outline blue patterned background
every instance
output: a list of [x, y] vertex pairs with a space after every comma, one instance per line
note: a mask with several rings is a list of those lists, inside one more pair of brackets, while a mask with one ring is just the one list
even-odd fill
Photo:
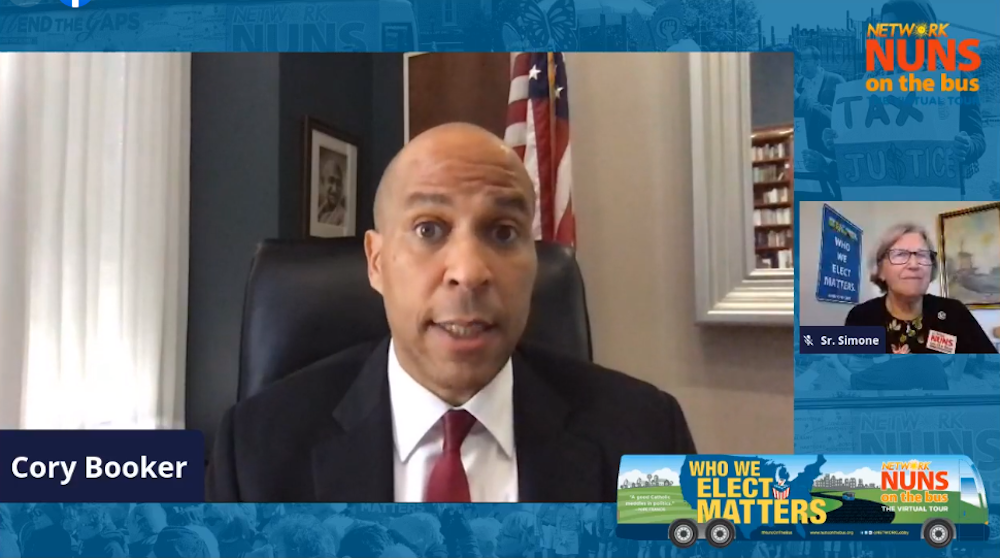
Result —
[[[0, 32], [5, 50], [65, 50], [300, 51], [500, 51], [531, 50], [590, 51], [757, 51], [792, 50], [810, 43], [820, 48], [828, 68], [852, 80], [864, 64], [859, 38], [871, 16], [879, 16], [882, 3], [865, 0], [833, 2], [800, 2], [784, 0], [339, 0], [323, 2], [248, 1], [92, 0], [81, 8], [71, 9], [58, 0], [0, 0]], [[939, 21], [952, 22], [952, 33], [971, 33], [983, 38], [983, 46], [996, 48], [1000, 5], [991, 0], [933, 1]]]
[[[403, 558], [415, 556], [459, 557], [642, 557], [646, 558], [687, 557], [747, 557], [812, 556], [854, 558], [881, 556], [901, 557], [982, 558], [996, 555], [996, 539], [991, 544], [956, 542], [944, 550], [934, 551], [924, 542], [894, 543], [846, 542], [736, 542], [722, 551], [700, 541], [689, 549], [677, 550], [670, 542], [628, 540], [615, 537], [616, 505], [610, 504], [221, 504], [164, 505], [156, 504], [100, 504], [60, 506], [7, 505], [0, 524], [0, 557], [10, 557], [17, 542], [28, 551], [22, 556], [149, 556], [150, 549], [159, 549], [157, 556], [268, 557], [382, 557]], [[32, 518], [53, 516], [59, 522], [39, 536]], [[94, 537], [95, 529], [85, 527], [96, 518], [104, 522], [104, 528]]]
[[[800, 355], [798, 321], [796, 315], [795, 350], [795, 451], [800, 454], [817, 452], [867, 454], [892, 453], [959, 453], [971, 456], [983, 476], [990, 504], [992, 539], [986, 546], [966, 549], [969, 555], [1000, 556], [1000, 541], [996, 525], [1000, 516], [1000, 355]], [[986, 13], [1000, 6], [965, 2], [929, 2], [939, 21], [951, 23], [953, 39], [979, 38], [982, 65], [968, 76], [980, 79], [980, 92], [965, 96], [957, 128], [934, 139], [948, 149], [955, 135], [965, 132], [982, 140], [983, 149], [964, 160], [960, 168], [962, 188], [945, 193], [930, 194], [919, 188], [872, 187], [850, 191], [841, 187], [837, 171], [821, 166], [795, 172], [795, 201], [863, 199], [876, 200], [943, 200], [992, 201], [1000, 199], [1000, 74], [998, 70], [998, 26], [1000, 19]], [[824, 48], [837, 42], [834, 31], [866, 26], [866, 17], [878, 21], [882, 3], [871, 3], [871, 12], [852, 12], [842, 24], [829, 23], [833, 30], [819, 29], [802, 43], [820, 48], [823, 67], [850, 81], [866, 78], [863, 58], [852, 34], [846, 31], [841, 50]], [[927, 375], [946, 378], [948, 390], [935, 392], [910, 389], [911, 380]], [[916, 93], [916, 104], [922, 110], [953, 111], [957, 105], [935, 105], [938, 93]], [[893, 390], [854, 389], [851, 382], [854, 377], [878, 378]], [[870, 547], [875, 556], [904, 556], [901, 546]], [[872, 141], [906, 142], [909, 138], [900, 130], [895, 136], [863, 138]], [[799, 288], [800, 274], [796, 268], [796, 309], [801, 295], [812, 296], [814, 287]], [[828, 160], [836, 158], [836, 141], [832, 145], [807, 145], [813, 152], [827, 146]], [[798, 255], [800, 233], [796, 222], [795, 249]], [[924, 555], [916, 547], [905, 555]], [[857, 556], [858, 551], [845, 549], [846, 555]], [[844, 8], [854, 8], [857, 3], [843, 3]], [[828, 543], [823, 555], [832, 555]], [[988, 10], [977, 16], [975, 9]]]
[[[721, 552], [701, 543], [681, 552], [667, 543], [617, 540], [609, 521], [614, 505], [541, 507], [537, 505], [424, 506], [416, 505], [194, 505], [183, 507], [144, 505], [138, 515], [163, 518], [163, 523], [187, 528], [172, 530], [173, 548], [209, 548], [213, 539], [233, 556], [403, 556], [413, 540], [438, 541], [437, 556], [814, 556], [833, 557], [892, 556], [1000, 556], [998, 503], [1000, 494], [1000, 356], [893, 356], [799, 355], [796, 341], [795, 449], [800, 453], [963, 453], [972, 456], [983, 476], [991, 503], [992, 541], [985, 545], [961, 543], [935, 553], [924, 543], [892, 544], [834, 542], [737, 544]], [[879, 16], [883, 2], [862, 1], [708, 0], [412, 0], [304, 2], [224, 2], [145, 0], [94, 0], [75, 10], [56, 0], [0, 0], [0, 50], [15, 51], [483, 51], [538, 50], [585, 51], [791, 51], [815, 45], [825, 68], [849, 81], [864, 77], [863, 29]], [[980, 201], [1000, 199], [1000, 1], [933, 1], [938, 20], [952, 23], [953, 34], [980, 38], [983, 63], [974, 73], [981, 83], [973, 123], [981, 129], [986, 149], [963, 169], [965, 189], [953, 198]], [[948, 392], [851, 391], [850, 375], [868, 373], [909, 374], [917, 371], [948, 376]], [[32, 506], [7, 505], [0, 521], [0, 556], [12, 556], [33, 537]], [[129, 505], [86, 507], [85, 518], [109, 518], [107, 542], [92, 555], [118, 555], [115, 542], [129, 543]], [[796, 201], [845, 199], [834, 176], [819, 169], [796, 175]], [[56, 515], [70, 555], [79, 555], [80, 506], [43, 507], [42, 516]], [[884, 190], [865, 194], [880, 199], [917, 199], [917, 191]], [[141, 539], [130, 542], [128, 556], [145, 556]]]

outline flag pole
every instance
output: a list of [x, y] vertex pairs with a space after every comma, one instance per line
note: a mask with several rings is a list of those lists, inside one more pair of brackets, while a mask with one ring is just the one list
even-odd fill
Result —
[[[556, 163], [557, 147], [557, 134], [556, 130], [557, 122], [557, 108], [556, 71], [555, 56], [553, 52], [547, 52], [549, 108], [548, 114], [549, 120], [549, 135], [550, 141], [548, 142], [550, 167], [550, 183], [554, 191], [557, 185], [558, 171]], [[550, 223], [551, 229], [547, 235], [550, 239], [554, 240], [556, 236], [558, 223], [554, 215]]]

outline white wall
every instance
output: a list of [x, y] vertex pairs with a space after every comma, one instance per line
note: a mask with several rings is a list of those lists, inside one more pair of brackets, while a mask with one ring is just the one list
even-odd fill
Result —
[[[940, 250], [938, 223], [939, 214], [980, 205], [984, 202], [913, 202], [880, 201], [876, 202], [825, 202], [862, 229], [862, 261], [861, 278], [867, 278], [871, 272], [868, 261], [882, 233], [895, 224], [902, 222], [913, 222], [926, 228], [932, 235], [936, 248]], [[823, 202], [801, 202], [799, 216], [800, 253], [797, 260], [800, 264], [799, 279], [800, 325], [842, 325], [851, 305], [820, 302], [815, 297], [820, 239], [820, 225]], [[972, 310], [973, 314], [994, 342], [993, 330], [1000, 326], [1000, 310]], [[877, 287], [864, 279], [860, 296], [861, 302], [882, 295]], [[932, 294], [945, 295], [936, 277], [927, 291]]]
[[695, 326], [689, 87], [687, 53], [573, 53], [567, 55], [574, 182], [574, 208], [577, 216], [579, 261], [585, 278], [597, 362], [651, 382], [676, 396], [684, 407], [700, 452], [730, 452], [793, 453], [793, 332], [791, 328], [703, 327]]

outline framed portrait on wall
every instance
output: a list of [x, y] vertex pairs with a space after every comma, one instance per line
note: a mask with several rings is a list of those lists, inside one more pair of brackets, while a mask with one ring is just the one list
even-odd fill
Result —
[[303, 232], [306, 237], [331, 238], [356, 236], [358, 180], [359, 143], [356, 138], [333, 128], [313, 118], [306, 118], [305, 123], [303, 183]]
[[941, 279], [944, 295], [961, 301], [971, 309], [1000, 308], [1000, 203], [991, 203], [939, 215], [939, 236], [941, 244]]

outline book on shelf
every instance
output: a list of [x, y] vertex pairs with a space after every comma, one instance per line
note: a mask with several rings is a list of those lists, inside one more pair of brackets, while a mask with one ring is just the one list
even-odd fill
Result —
[[755, 183], [770, 182], [774, 182], [787, 180], [788, 176], [788, 171], [785, 166], [771, 165], [769, 166], [757, 167], [753, 167], [753, 180]]
[[778, 159], [784, 159], [787, 155], [787, 150], [785, 140], [781, 140], [780, 143], [774, 143], [752, 146], [751, 157], [754, 162]]
[[785, 208], [763, 209], [755, 209], [753, 215], [754, 226], [792, 225], [792, 210], [789, 206]]
[[788, 187], [776, 187], [767, 190], [761, 193], [758, 199], [755, 200], [755, 204], [771, 204], [790, 203], [790, 191]]
[[793, 248], [793, 234], [791, 229], [783, 230], [755, 231], [755, 247], [759, 249], [766, 248]]

